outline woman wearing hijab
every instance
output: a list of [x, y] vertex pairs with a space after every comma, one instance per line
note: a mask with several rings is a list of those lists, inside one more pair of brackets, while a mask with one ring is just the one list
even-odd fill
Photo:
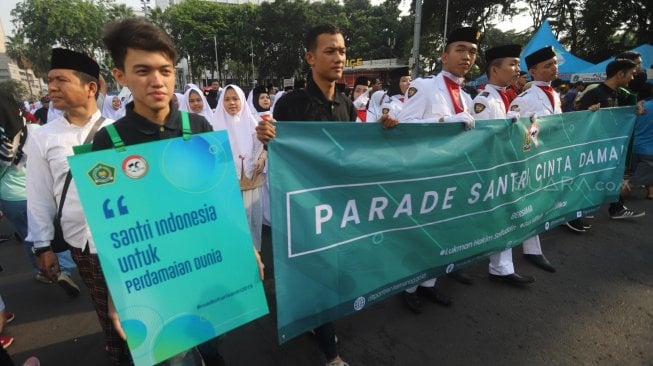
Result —
[[126, 112], [123, 104], [120, 99], [118, 95], [108, 96], [104, 101], [102, 111], [102, 116], [108, 119], [117, 120], [123, 117]]
[[379, 91], [373, 94], [368, 107], [368, 121], [378, 121], [384, 115], [389, 114], [392, 118], [396, 118], [398, 113], [402, 108], [406, 97], [410, 97], [410, 92], [408, 92], [411, 80], [410, 72], [409, 68], [405, 67], [390, 71], [390, 86], [387, 92]]
[[[273, 104], [269, 93], [269, 89], [261, 85], [253, 89], [248, 100], [255, 120], [258, 121], [264, 119], [270, 120], [272, 117], [271, 105]], [[269, 185], [267, 173], [267, 163], [264, 169], [264, 183], [262, 187], [261, 198], [262, 196], [263, 218], [263, 224], [270, 226], [271, 221], [270, 208], [269, 204], [270, 200], [269, 191]]]
[[182, 99], [179, 103], [179, 110], [188, 112], [198, 114], [204, 117], [209, 122], [213, 120], [213, 112], [210, 107], [203, 93], [199, 88], [195, 86], [191, 86], [186, 90]]
[[241, 191], [252, 238], [255, 247], [260, 253], [261, 247], [261, 235], [263, 215], [263, 205], [261, 195], [264, 178], [263, 173], [267, 158], [267, 154], [263, 148], [263, 144], [256, 138], [255, 128], [258, 122], [253, 116], [242, 89], [235, 85], [228, 85], [224, 89], [219, 98], [212, 124], [215, 130], [227, 130], [237, 174], [240, 184]]
[[255, 119], [258, 120], [271, 117], [271, 109], [272, 101], [267, 88], [261, 85], [262, 86], [258, 86], [252, 90], [251, 99], [247, 101], [250, 105], [251, 110]]
[[370, 81], [367, 77], [361, 76], [356, 79], [354, 85], [354, 89], [352, 90], [351, 99], [356, 109], [357, 117], [356, 122], [367, 122], [367, 106], [369, 99], [369, 91], [371, 90], [369, 87]]
[[182, 93], [177, 93], [175, 92], [172, 97], [172, 100], [178, 110], [183, 103], [184, 99], [184, 94]]

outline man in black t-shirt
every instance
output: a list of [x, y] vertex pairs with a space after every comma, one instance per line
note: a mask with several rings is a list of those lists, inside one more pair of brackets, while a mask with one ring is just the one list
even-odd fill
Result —
[[35, 111], [34, 116], [36, 118], [36, 122], [41, 125], [43, 125], [47, 123], [47, 119], [50, 100], [48, 96], [44, 96], [46, 97], [41, 98], [41, 103], [42, 107]]
[[[628, 92], [624, 89], [633, 78], [637, 65], [632, 61], [625, 59], [620, 59], [609, 63], [606, 67], [606, 71], [607, 79], [601, 84], [585, 93], [581, 98], [579, 102], [579, 110], [590, 110], [595, 111], [601, 108], [608, 108], [622, 106], [632, 105]], [[634, 218], [644, 216], [646, 212], [639, 212], [631, 210], [624, 206], [623, 191], [617, 202], [611, 203], [609, 209], [610, 218], [615, 219]], [[624, 189], [628, 188], [628, 183], [624, 183]]]
[[636, 64], [629, 60], [618, 60], [610, 63], [606, 66], [606, 71], [607, 79], [596, 87], [584, 93], [579, 102], [578, 110], [597, 110], [600, 108], [607, 108], [621, 106], [632, 105], [629, 100], [627, 91], [622, 89], [628, 86], [629, 81], [633, 79], [633, 75], [636, 69]]
[[[305, 39], [305, 60], [311, 67], [312, 73], [305, 89], [298, 89], [286, 94], [276, 103], [273, 116], [275, 120], [284, 121], [333, 121], [354, 122], [357, 116], [352, 101], [343, 94], [337, 91], [336, 83], [342, 76], [345, 64], [346, 52], [344, 38], [340, 29], [332, 25], [321, 25], [310, 30]], [[320, 347], [327, 360], [327, 366], [348, 366], [339, 356], [336, 341], [335, 330], [332, 322], [328, 322], [314, 330]], [[275, 128], [271, 121], [262, 120], [257, 127], [257, 137], [261, 142], [266, 143], [275, 137]]]

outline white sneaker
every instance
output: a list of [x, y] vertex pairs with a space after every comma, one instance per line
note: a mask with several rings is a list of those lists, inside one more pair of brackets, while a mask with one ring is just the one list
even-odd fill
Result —
[[79, 294], [80, 290], [76, 283], [73, 280], [69, 275], [62, 273], [60, 273], [58, 277], [57, 282], [66, 292], [70, 297], [77, 297]]

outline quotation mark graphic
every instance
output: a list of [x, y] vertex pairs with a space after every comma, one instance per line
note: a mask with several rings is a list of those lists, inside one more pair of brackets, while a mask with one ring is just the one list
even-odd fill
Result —
[[[109, 207], [111, 203], [111, 199], [107, 198], [104, 202], [102, 206], [103, 206], [103, 212], [106, 219], [114, 218], [115, 216], [114, 210]], [[123, 204], [123, 201], [125, 197], [122, 195], [117, 199], [117, 206], [118, 212], [122, 217], [122, 215], [126, 215], [130, 212], [129, 211], [127, 206]]]

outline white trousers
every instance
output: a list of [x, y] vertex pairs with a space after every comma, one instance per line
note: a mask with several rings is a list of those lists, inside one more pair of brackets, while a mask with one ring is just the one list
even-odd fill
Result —
[[512, 248], [510, 248], [490, 256], [489, 271], [490, 274], [504, 276], [509, 275], [515, 273], [514, 268], [512, 254]]
[[261, 249], [262, 223], [263, 219], [263, 208], [261, 194], [262, 187], [258, 187], [250, 190], [241, 191], [247, 219], [253, 243], [258, 252]]
[[526, 239], [523, 243], [523, 250], [524, 254], [541, 255], [542, 251], [540, 242], [539, 237], [537, 234], [536, 236]]
[[261, 189], [261, 194], [263, 214], [263, 223], [271, 227], [271, 222], [270, 199], [270, 194], [268, 176], [266, 172], [265, 177], [265, 181]]

